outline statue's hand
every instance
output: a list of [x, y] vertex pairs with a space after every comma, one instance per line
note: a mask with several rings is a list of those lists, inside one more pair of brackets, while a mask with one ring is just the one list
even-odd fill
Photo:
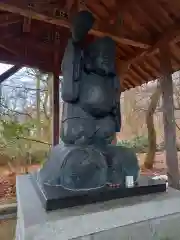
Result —
[[91, 29], [93, 25], [95, 20], [93, 16], [90, 12], [86, 11], [82, 11], [78, 13], [73, 20], [71, 30], [72, 34], [72, 38], [74, 42], [78, 42], [84, 39], [84, 38], [87, 34], [90, 29]]

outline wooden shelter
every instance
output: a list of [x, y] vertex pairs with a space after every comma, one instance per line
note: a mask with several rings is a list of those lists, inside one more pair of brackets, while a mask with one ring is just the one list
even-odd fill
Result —
[[95, 27], [89, 32], [89, 41], [94, 38], [104, 36], [111, 36], [117, 43], [117, 66], [119, 73], [121, 85], [123, 91], [161, 77], [161, 86], [163, 94], [165, 138], [167, 152], [166, 157], [170, 182], [174, 187], [178, 187], [179, 183], [178, 160], [177, 161], [176, 140], [173, 100], [172, 96], [173, 92], [171, 73], [180, 69], [180, 1], [174, 0], [83, 0], [0, 0], [0, 61], [14, 65], [14, 67], [0, 77], [0, 82], [4, 81], [7, 77], [16, 72], [20, 67], [25, 66], [41, 68], [41, 70], [54, 73], [54, 133], [53, 144], [57, 144], [59, 139], [59, 83], [60, 67], [61, 61], [68, 38], [70, 34], [69, 29], [73, 15], [78, 11], [82, 9], [87, 9], [92, 12], [96, 19]]

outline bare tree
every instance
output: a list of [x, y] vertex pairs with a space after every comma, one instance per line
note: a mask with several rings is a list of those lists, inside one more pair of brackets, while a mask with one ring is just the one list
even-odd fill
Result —
[[144, 167], [149, 169], [153, 168], [154, 161], [156, 152], [156, 131], [154, 125], [154, 115], [159, 99], [160, 99], [161, 91], [159, 84], [158, 84], [156, 89], [152, 95], [151, 98], [150, 102], [146, 115], [146, 122], [148, 133], [148, 141], [149, 143], [148, 150], [144, 163]]
[[[7, 141], [1, 142], [0, 146], [3, 154], [8, 155], [9, 157], [13, 156], [13, 159], [24, 159], [21, 163], [27, 171], [26, 165], [30, 163], [32, 158], [32, 154], [34, 154], [38, 151], [48, 151], [50, 146], [51, 136], [51, 112], [50, 99], [52, 95], [50, 87], [51, 86], [50, 79], [52, 75], [50, 74], [41, 73], [39, 70], [25, 69], [24, 70], [19, 77], [14, 76], [13, 79], [9, 79], [3, 83], [2, 87], [2, 91], [1, 106], [2, 111], [0, 122], [7, 121], [11, 126], [8, 131], [8, 137], [4, 135]], [[15, 134], [16, 129], [13, 129], [17, 126], [15, 123], [13, 127], [13, 121], [20, 125], [20, 127], [24, 129], [22, 134]], [[2, 135], [6, 132], [7, 134], [7, 129], [3, 129], [2, 124], [0, 124], [1, 126], [0, 134]], [[10, 132], [12, 129], [12, 135]], [[40, 133], [44, 133], [41, 135]]]

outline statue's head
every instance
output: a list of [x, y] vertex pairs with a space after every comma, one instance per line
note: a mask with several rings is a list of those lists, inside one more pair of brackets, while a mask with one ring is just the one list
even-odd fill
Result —
[[87, 11], [80, 11], [73, 19], [71, 28], [72, 36], [73, 41], [76, 42], [82, 41], [85, 37], [90, 29], [91, 29], [93, 25], [95, 20], [91, 12]]
[[115, 75], [115, 67], [116, 49], [116, 45], [114, 41], [109, 37], [104, 37], [96, 40], [87, 47], [85, 51], [85, 68], [86, 68], [88, 72], [94, 72], [100, 75]]

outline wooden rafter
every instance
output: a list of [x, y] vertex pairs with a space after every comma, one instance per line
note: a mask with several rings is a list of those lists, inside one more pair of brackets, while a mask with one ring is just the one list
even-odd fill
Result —
[[[14, 0], [1, 0], [0, 5], [0, 9], [4, 11], [7, 11], [12, 13], [21, 15], [25, 17], [30, 17], [33, 19], [39, 20], [48, 23], [68, 28], [70, 27], [70, 23], [66, 18], [62, 19], [54, 16], [53, 11], [49, 12], [49, 14], [41, 12], [41, 11], [34, 8], [33, 9], [29, 9], [27, 4], [22, 0], [20, 4], [18, 1], [18, 3]], [[129, 45], [136, 47], [145, 48], [145, 49], [150, 47], [150, 43], [145, 43], [137, 40], [129, 39], [125, 37], [117, 35], [113, 32], [109, 32], [110, 27], [107, 27], [108, 30], [101, 31], [98, 27], [96, 27], [90, 31], [90, 34], [92, 34], [99, 37], [104, 36], [109, 36], [113, 39], [118, 43], [122, 44]]]
[[59, 65], [61, 60], [64, 48], [65, 48], [65, 41], [61, 41], [61, 47], [59, 46], [52, 45], [50, 41], [50, 43], [43, 42], [38, 39], [33, 38], [29, 33], [26, 33], [26, 35], [21, 37], [13, 36], [13, 45], [12, 43], [12, 39], [10, 38], [1, 38], [0, 41], [0, 48], [2, 48], [8, 52], [14, 55], [24, 57], [28, 57], [30, 52], [31, 58], [34, 54], [34, 57], [37, 56], [37, 51], [38, 53], [38, 59], [47, 59], [46, 61], [48, 62], [48, 58], [49, 59], [52, 59], [53, 53], [58, 51], [58, 48], [60, 53], [59, 56]]
[[16, 66], [16, 65], [12, 67], [5, 72], [0, 75], [0, 84], [13, 75], [22, 68], [20, 66]]
[[[108, 17], [110, 22], [116, 24], [119, 19], [119, 17], [122, 18], [124, 14], [128, 9], [134, 1], [135, 0], [128, 0], [124, 1], [118, 0], [114, 0], [114, 4], [111, 7], [111, 9], [107, 9], [107, 11], [109, 15], [109, 17]], [[95, 0], [93, 2], [92, 0], [89, 4], [91, 3], [91, 5], [95, 3], [97, 3], [97, 1]], [[88, 4], [86, 4], [87, 6], [88, 9]]]
[[[14, 37], [14, 44], [15, 46], [19, 46], [19, 47], [24, 45], [24, 44], [31, 49], [37, 49], [41, 50], [45, 52], [51, 52], [55, 50], [56, 50], [55, 46], [52, 45], [47, 43], [44, 43], [35, 39], [31, 38], [30, 37], [28, 34], [27, 36], [21, 37]], [[10, 43], [7, 44], [11, 45]], [[4, 43], [5, 45], [5, 42]]]
[[42, 71], [47, 72], [53, 72], [53, 66], [50, 61], [42, 61], [38, 59], [34, 59], [34, 58], [28, 56], [22, 57], [22, 56], [20, 57], [16, 55], [2, 54], [1, 55], [1, 63], [9, 64], [13, 65], [17, 64], [23, 67], [25, 67], [40, 68]]
[[23, 22], [23, 32], [25, 33], [29, 33], [30, 32], [31, 24], [31, 18], [24, 17]]
[[[53, 60], [54, 52], [59, 51], [59, 66], [61, 63], [62, 57], [69, 34], [68, 29], [73, 16], [80, 9], [87, 9], [92, 12], [96, 20], [94, 28], [91, 32], [92, 36], [88, 36], [87, 40], [87, 44], [95, 39], [93, 35], [100, 36], [108, 35], [117, 41], [117, 64], [121, 81], [122, 89], [128, 89], [134, 86], [140, 85], [161, 76], [160, 74], [159, 49], [164, 40], [170, 42], [171, 52], [172, 71], [177, 71], [180, 67], [180, 59], [179, 55], [180, 49], [180, 21], [175, 23], [179, 17], [180, 3], [176, 0], [163, 0], [149, 0], [146, 7], [144, 0], [115, 0], [111, 1], [101, 0], [89, 0], [85, 1], [77, 0], [55, 1], [40, 1], [32, 0], [28, 1], [22, 0], [0, 0], [0, 30], [1, 34], [0, 43], [0, 60], [15, 65], [20, 65], [39, 68], [45, 71], [54, 71], [53, 64]], [[58, 39], [60, 39], [60, 47], [53, 44], [55, 32], [58, 32]], [[73, 11], [70, 7], [76, 2]], [[17, 19], [19, 19], [17, 23], [12, 22]], [[155, 14], [152, 9], [156, 7]], [[65, 7], [65, 2], [70, 5]], [[141, 49], [136, 48], [140, 44]], [[81, 6], [78, 5], [81, 1]], [[117, 35], [121, 33], [121, 36]]]
[[15, 50], [8, 47], [4, 44], [2, 43], [0, 43], [0, 48], [1, 48], [10, 53], [14, 55], [16, 55], [17, 52]]
[[1, 27], [1, 24], [0, 26], [0, 30], [1, 36], [0, 40], [3, 39], [12, 37], [16, 37], [21, 34], [22, 30], [21, 29], [21, 24], [17, 23], [14, 23], [14, 24], [7, 27]]
[[[144, 51], [142, 50], [139, 51], [139, 54], [138, 54], [134, 57], [128, 61], [123, 63], [123, 70], [122, 74], [126, 73], [132, 64], [134, 64], [139, 61], [143, 61], [143, 59], [149, 55], [153, 55], [159, 52], [159, 48], [164, 41], [165, 41], [169, 42], [173, 40], [174, 42], [178, 42], [180, 39], [179, 35], [180, 33], [180, 20], [177, 21], [177, 22], [173, 24], [162, 34], [160, 36], [150, 48]], [[122, 69], [122, 66], [121, 67]]]
[[20, 22], [20, 17], [12, 14], [10, 13], [0, 13], [0, 27], [8, 26], [8, 25]]

